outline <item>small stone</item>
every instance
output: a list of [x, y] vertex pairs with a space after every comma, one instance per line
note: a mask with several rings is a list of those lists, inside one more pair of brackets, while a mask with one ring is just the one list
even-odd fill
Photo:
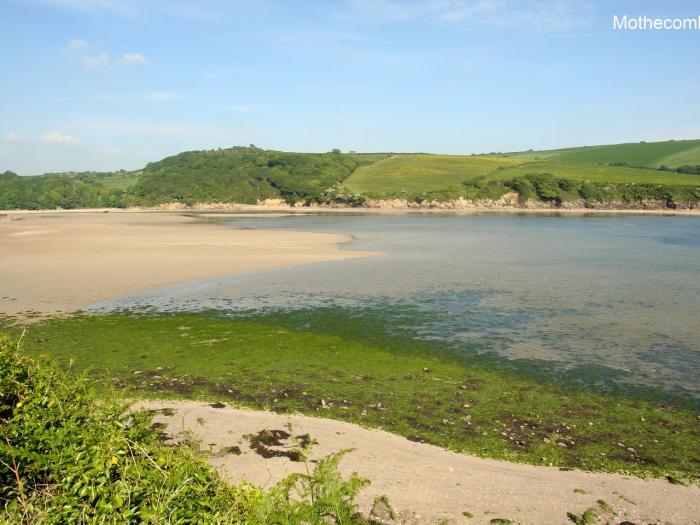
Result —
[[375, 525], [393, 525], [397, 523], [397, 517], [395, 512], [389, 503], [387, 498], [383, 496], [375, 498], [369, 518], [369, 522]]

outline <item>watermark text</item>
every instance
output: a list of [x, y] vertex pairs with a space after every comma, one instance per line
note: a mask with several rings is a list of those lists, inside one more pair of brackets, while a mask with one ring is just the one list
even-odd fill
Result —
[[700, 30], [700, 15], [694, 18], [654, 18], [643, 15], [635, 17], [621, 16], [613, 15], [613, 29], [618, 30], [633, 30], [631, 31], [644, 30]]

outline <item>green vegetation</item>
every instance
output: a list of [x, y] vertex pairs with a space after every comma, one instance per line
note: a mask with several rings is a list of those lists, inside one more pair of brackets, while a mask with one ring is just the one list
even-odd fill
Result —
[[471, 181], [489, 174], [500, 168], [522, 164], [519, 160], [502, 157], [464, 156], [452, 156], [420, 154], [412, 155], [395, 155], [358, 169], [344, 184], [350, 191], [360, 193], [370, 197], [405, 196], [420, 194], [430, 194], [442, 192], [459, 192], [465, 181]]
[[322, 154], [288, 153], [249, 147], [236, 147], [228, 149], [185, 152], [147, 165], [144, 169], [137, 172], [46, 174], [34, 177], [20, 177], [10, 172], [0, 175], [0, 209], [17, 209], [66, 208], [148, 206], [166, 203], [231, 202], [255, 204], [258, 199], [280, 198], [290, 202], [324, 202], [330, 198], [326, 192], [344, 180], [359, 166], [380, 156], [376, 155], [342, 154], [338, 152]]
[[226, 202], [255, 203], [258, 199], [281, 198], [291, 203], [298, 201], [311, 202], [322, 202], [326, 190], [348, 177], [361, 164], [356, 156], [344, 155], [338, 152], [323, 154], [289, 153], [254, 148], [235, 147], [230, 149], [207, 151], [187, 152], [149, 164], [144, 168], [142, 176], [131, 191], [141, 203], [154, 204], [169, 202], [182, 202], [188, 204], [199, 202]]
[[567, 512], [567, 516], [571, 522], [572, 522], [576, 525], [591, 525], [595, 523], [598, 519], [595, 508], [589, 508], [583, 512], [580, 516], [575, 514], [571, 512]]
[[350, 191], [372, 198], [402, 198], [412, 201], [460, 199], [497, 199], [509, 192], [517, 191], [519, 203], [524, 204], [530, 200], [560, 205], [565, 202], [581, 201], [591, 205], [618, 202], [632, 204], [648, 201], [659, 202], [668, 207], [687, 206], [700, 202], [700, 178], [691, 174], [616, 166], [545, 161], [526, 162], [515, 157], [404, 155], [388, 158], [359, 169], [342, 184]]
[[46, 361], [38, 362], [19, 355], [7, 337], [0, 335], [0, 510], [0, 524], [118, 523], [123, 524], [152, 524], [161, 523], [278, 524], [367, 523], [356, 511], [355, 496], [367, 482], [354, 474], [347, 480], [342, 479], [336, 467], [344, 451], [319, 461], [313, 473], [293, 475], [268, 491], [246, 484], [234, 486], [223, 481], [190, 446], [166, 446], [159, 441], [158, 432], [149, 428], [149, 415], [143, 412], [127, 414], [126, 405], [109, 398], [97, 397], [85, 379], [69, 377]]
[[352, 328], [352, 319], [327, 320], [310, 328], [302, 320], [282, 315], [256, 318], [227, 318], [210, 315], [181, 314], [156, 316], [115, 314], [50, 320], [32, 325], [26, 339], [26, 351], [33, 355], [48, 354], [73, 371], [86, 371], [104, 386], [115, 385], [139, 395], [215, 398], [231, 403], [283, 412], [296, 411], [383, 428], [411, 439], [484, 456], [531, 463], [694, 480], [700, 475], [700, 452], [695, 445], [700, 437], [700, 421], [694, 412], [649, 401], [595, 393], [494, 366], [471, 356], [442, 349], [434, 342], [422, 342], [387, 334], [362, 321], [363, 332]]
[[[545, 202], [555, 206], [568, 202], [581, 206], [623, 206], [696, 207], [700, 201], [700, 146], [699, 140], [627, 144], [501, 154], [463, 156], [422, 154], [342, 153], [338, 150], [323, 154], [291, 153], [248, 147], [186, 152], [151, 163], [141, 170], [101, 173], [91, 172], [50, 174], [34, 177], [19, 177], [10, 172], [0, 175], [0, 209], [150, 206], [169, 203], [193, 204], [211, 202], [233, 202], [251, 204], [264, 199], [282, 199], [289, 203], [321, 203], [360, 207], [369, 199], [405, 199], [409, 201], [444, 201], [460, 198], [473, 200], [498, 199], [509, 192], [518, 191], [520, 203]], [[522, 180], [549, 176], [558, 191], [521, 191]]]
[[0, 173], [0, 209], [47, 209], [59, 207], [67, 208], [94, 207], [116, 207], [124, 204], [121, 190], [107, 187], [90, 179], [65, 175], [47, 175], [35, 177], [22, 177], [10, 172]]
[[665, 165], [672, 167], [690, 164], [700, 164], [700, 140], [681, 140], [683, 141], [645, 142], [610, 145], [592, 146], [555, 150], [512, 153], [507, 155], [530, 160], [556, 160], [565, 162], [606, 164], [625, 163], [630, 166], [656, 168]]

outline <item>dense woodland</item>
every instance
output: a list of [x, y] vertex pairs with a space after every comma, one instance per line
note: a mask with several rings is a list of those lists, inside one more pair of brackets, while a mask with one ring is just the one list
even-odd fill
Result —
[[36, 209], [55, 208], [148, 206], [173, 202], [192, 204], [199, 202], [232, 202], [254, 204], [258, 199], [281, 198], [288, 202], [323, 202], [327, 197], [324, 193], [347, 178], [363, 161], [360, 156], [343, 154], [338, 151], [323, 154], [291, 153], [260, 149], [252, 146], [216, 150], [184, 152], [147, 165], [141, 172], [136, 183], [125, 189], [110, 186], [107, 181], [118, 179], [120, 173], [84, 173], [50, 174], [32, 177], [20, 177], [10, 171], [0, 175], [0, 209]]

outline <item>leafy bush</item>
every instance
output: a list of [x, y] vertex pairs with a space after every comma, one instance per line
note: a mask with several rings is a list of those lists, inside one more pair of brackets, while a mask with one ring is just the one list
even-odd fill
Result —
[[321, 460], [312, 474], [292, 476], [267, 492], [248, 484], [229, 485], [210, 469], [192, 446], [169, 447], [160, 442], [157, 433], [149, 428], [150, 417], [144, 412], [128, 414], [126, 405], [116, 400], [97, 397], [85, 379], [71, 378], [51, 364], [35, 361], [21, 355], [7, 337], [0, 334], [0, 506], [5, 510], [0, 520], [2, 524], [115, 523], [123, 524], [152, 523], [190, 524], [194, 523], [251, 524], [276, 523], [361, 523], [365, 521], [356, 513], [354, 498], [366, 482], [354, 474], [345, 482], [336, 469], [343, 452]]
[[123, 205], [123, 191], [106, 187], [98, 181], [69, 175], [47, 175], [32, 177], [19, 176], [9, 171], [0, 175], [0, 209], [47, 209], [60, 207], [64, 209], [94, 207], [119, 207]]
[[361, 163], [354, 156], [337, 153], [314, 154], [310, 153], [291, 153], [248, 147], [236, 147], [227, 149], [185, 152], [147, 165], [140, 179], [130, 191], [144, 204], [156, 204], [164, 202], [183, 202], [189, 204], [197, 202], [227, 202], [254, 203], [260, 199], [281, 197], [291, 203], [296, 201], [313, 202], [323, 202], [324, 191], [348, 177]]
[[518, 193], [518, 201], [523, 204], [533, 197], [534, 189], [532, 185], [528, 179], [523, 177], [517, 177], [513, 179], [505, 182], [505, 185]]
[[358, 193], [352, 193], [338, 184], [324, 191], [324, 202], [332, 204], [339, 204], [354, 207], [359, 207], [365, 204], [366, 200], [365, 197]]

